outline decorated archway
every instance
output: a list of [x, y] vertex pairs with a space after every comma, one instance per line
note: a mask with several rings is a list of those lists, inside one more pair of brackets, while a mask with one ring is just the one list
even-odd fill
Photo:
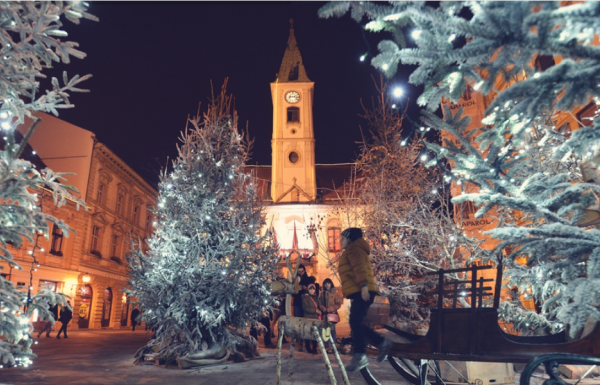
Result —
[[92, 287], [89, 285], [85, 285], [81, 288], [80, 297], [81, 295], [81, 300], [78, 311], [78, 325], [80, 329], [89, 328], [91, 309], [92, 305], [93, 291]]

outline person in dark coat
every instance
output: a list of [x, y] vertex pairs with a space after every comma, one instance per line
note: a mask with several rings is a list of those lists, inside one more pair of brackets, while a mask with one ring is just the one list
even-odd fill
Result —
[[[46, 332], [46, 337], [48, 338], [52, 338], [50, 335], [52, 329], [53, 323], [50, 319], [45, 324], [43, 328], [38, 332], [37, 338], [39, 339], [44, 332]], [[52, 307], [49, 308], [49, 312], [52, 313], [53, 319], [55, 322], [58, 318], [58, 304], [57, 304]]]
[[137, 319], [140, 314], [140, 310], [136, 307], [132, 310], [130, 317], [132, 326], [132, 331], [135, 331], [135, 328], [138, 322]]
[[[259, 323], [263, 325], [266, 330], [263, 331], [264, 341], [265, 348], [274, 348], [275, 346], [271, 340], [271, 329], [272, 311], [268, 308], [258, 321]], [[250, 331], [250, 335], [254, 337], [258, 342], [258, 332], [257, 328], [253, 326]]]
[[[302, 296], [307, 293], [307, 289], [309, 284], [316, 282], [315, 277], [309, 276], [306, 272], [306, 267], [302, 263], [298, 267], [298, 271], [297, 276], [300, 277], [299, 290], [297, 294], [293, 295], [293, 317], [304, 317], [303, 305], [302, 300]], [[304, 343], [302, 340], [299, 340], [299, 346], [298, 350], [303, 352], [303, 347]]]
[[[308, 285], [308, 293], [303, 295], [302, 300], [304, 315], [305, 318], [316, 319], [321, 319], [321, 311], [318, 305], [318, 297], [316, 293], [316, 285], [312, 283]], [[305, 345], [307, 352], [313, 354], [317, 354], [317, 342], [313, 340], [314, 341], [305, 340]]]
[[68, 324], [71, 321], [72, 317], [72, 309], [70, 309], [70, 301], [67, 301], [69, 307], [63, 305], [60, 314], [60, 318], [57, 320], [62, 323], [62, 327], [60, 329], [57, 334], [57, 339], [61, 339], [60, 338], [61, 333], [64, 333], [64, 338], [68, 338], [67, 334], [67, 330]]

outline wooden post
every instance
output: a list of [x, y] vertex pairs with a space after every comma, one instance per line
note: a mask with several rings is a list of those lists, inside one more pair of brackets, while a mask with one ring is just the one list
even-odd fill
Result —
[[293, 373], [292, 367], [294, 350], [296, 341], [296, 338], [291, 338], [290, 347], [290, 354], [288, 364], [288, 380], [290, 380]]
[[281, 356], [282, 342], [284, 335], [284, 327], [282, 326], [279, 333], [278, 343], [277, 358], [277, 385], [281, 384], [280, 383], [281, 365]]
[[334, 375], [333, 370], [322, 339], [320, 334], [319, 331], [316, 326], [313, 326], [313, 334], [321, 350], [325, 364], [326, 367], [328, 371], [330, 379], [332, 385], [337, 385], [337, 382]]
[[344, 382], [345, 385], [350, 385], [350, 381], [349, 381], [345, 367], [337, 350], [335, 342], [332, 336], [330, 336], [330, 340], [334, 354], [335, 357], [341, 369]]
[[[472, 331], [476, 330], [476, 322], [477, 288], [477, 266], [473, 263], [471, 271], [472, 276], [471, 279], [471, 307], [469, 324]], [[475, 333], [470, 333], [468, 339], [469, 337], [469, 354], [473, 355], [475, 352]]]
[[502, 262], [499, 262], [497, 268], [497, 273], [495, 285], [494, 302], [494, 308], [498, 309], [500, 301], [502, 282], [503, 266]]

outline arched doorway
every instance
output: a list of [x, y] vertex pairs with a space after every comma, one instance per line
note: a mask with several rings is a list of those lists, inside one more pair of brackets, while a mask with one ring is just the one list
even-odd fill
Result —
[[81, 302], [79, 308], [78, 314], [79, 316], [78, 321], [78, 325], [80, 329], [89, 328], [90, 317], [91, 311], [93, 292], [91, 285], [84, 285], [81, 290]]
[[111, 288], [106, 288], [104, 292], [103, 301], [102, 315], [101, 320], [101, 327], [109, 327], [110, 325], [110, 320], [112, 303], [113, 295]]
[[130, 303], [130, 298], [124, 292], [123, 296], [123, 300], [124, 298], [125, 300], [122, 306], [121, 322], [121, 326], [127, 326], [128, 320], [129, 311]]

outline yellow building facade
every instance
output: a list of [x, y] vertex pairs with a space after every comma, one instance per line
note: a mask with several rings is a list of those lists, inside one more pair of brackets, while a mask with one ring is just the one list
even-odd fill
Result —
[[[42, 193], [44, 210], [69, 224], [75, 231], [67, 238], [57, 227], [51, 228], [47, 238], [41, 241], [42, 252], [35, 253], [40, 266], [33, 273], [31, 286], [32, 294], [45, 288], [70, 296], [74, 312], [70, 329], [126, 328], [130, 323], [131, 306], [124, 290], [127, 284], [126, 258], [131, 238], [143, 240], [151, 236], [153, 219], [152, 208], [156, 202], [157, 191], [132, 170], [125, 162], [103, 144], [97, 141], [93, 133], [52, 116], [39, 113], [41, 121], [29, 143], [44, 164], [56, 172], [72, 172], [77, 174], [68, 176], [65, 183], [76, 187], [79, 191], [78, 197], [85, 201], [87, 208], [77, 210], [74, 201], [58, 209], [54, 207], [50, 192]], [[28, 286], [31, 260], [26, 246], [14, 251], [15, 259], [24, 270], [3, 269], [1, 274], [18, 286]], [[33, 315], [34, 326], [39, 327], [37, 315]]]

